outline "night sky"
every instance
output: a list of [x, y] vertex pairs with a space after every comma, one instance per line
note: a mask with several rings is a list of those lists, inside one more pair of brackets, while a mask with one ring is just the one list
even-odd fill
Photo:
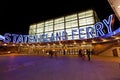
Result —
[[[107, 0], [54, 0], [56, 1], [50, 0], [27, 0], [29, 1], [23, 0], [8, 0], [10, 1], [5, 0], [0, 4], [2, 4], [0, 10], [0, 24], [1, 22], [0, 30], [0, 34], [3, 35], [8, 32], [8, 33], [23, 34], [28, 34], [29, 25], [35, 23], [46, 20], [63, 16], [64, 15], [72, 14], [73, 13], [78, 12], [91, 8], [95, 9], [101, 21], [105, 18], [107, 19], [110, 14], [114, 14], [114, 11], [113, 13], [112, 9]], [[118, 20], [115, 16], [115, 27], [116, 29], [119, 25]]]

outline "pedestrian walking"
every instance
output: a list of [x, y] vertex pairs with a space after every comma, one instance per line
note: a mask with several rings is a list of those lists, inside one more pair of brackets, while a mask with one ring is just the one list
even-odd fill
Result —
[[90, 61], [91, 50], [89, 49], [87, 49], [87, 51], [88, 61]]
[[82, 60], [86, 59], [85, 58], [85, 50], [83, 48], [81, 51]]
[[49, 53], [52, 58], [53, 55], [53, 51], [51, 50], [49, 50]]
[[79, 49], [79, 53], [78, 56], [82, 57], [81, 49]]

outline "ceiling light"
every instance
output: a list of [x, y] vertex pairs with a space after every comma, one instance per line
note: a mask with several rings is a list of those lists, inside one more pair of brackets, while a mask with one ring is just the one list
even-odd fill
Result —
[[120, 10], [120, 5], [118, 7]]

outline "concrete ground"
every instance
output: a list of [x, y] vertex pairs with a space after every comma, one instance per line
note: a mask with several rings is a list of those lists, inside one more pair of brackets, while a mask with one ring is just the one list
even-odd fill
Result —
[[119, 63], [120, 61], [120, 57], [111, 57], [95, 56], [91, 56], [91, 61], [88, 61], [86, 56], [85, 60], [82, 60], [80, 57], [76, 56], [59, 56], [55, 57], [45, 56], [0, 56], [0, 80], [120, 80], [120, 67]]

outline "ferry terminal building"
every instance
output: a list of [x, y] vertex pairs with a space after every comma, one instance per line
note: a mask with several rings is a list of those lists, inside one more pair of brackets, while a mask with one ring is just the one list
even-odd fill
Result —
[[[95, 11], [91, 9], [88, 9], [88, 10], [77, 13], [72, 14], [68, 15], [62, 16], [58, 18], [48, 20], [33, 24], [29, 26], [29, 35], [31, 35], [27, 41], [29, 42], [23, 43], [23, 38], [19, 37], [16, 38], [16, 42], [14, 39], [13, 42], [6, 42], [8, 43], [1, 42], [0, 48], [2, 46], [1, 51], [7, 50], [9, 54], [10, 53], [14, 52], [19, 54], [36, 55], [48, 55], [50, 50], [51, 50], [58, 55], [78, 55], [80, 49], [91, 49], [93, 54], [97, 55], [110, 56], [120, 57], [120, 32], [119, 34], [120, 29], [117, 30], [113, 32], [109, 32], [111, 31], [111, 27], [110, 29], [108, 25], [105, 30], [102, 23], [100, 23], [100, 25], [96, 27], [95, 26], [96, 23], [100, 22], [100, 21]], [[110, 16], [109, 16], [107, 20], [109, 20]], [[99, 37], [98, 35], [102, 36], [104, 37]], [[109, 26], [113, 26], [112, 24]], [[33, 37], [31, 36], [34, 36], [34, 38], [33, 40]], [[10, 35], [14, 36], [13, 34]], [[112, 17], [111, 20], [112, 22]], [[110, 24], [109, 22], [108, 24]], [[97, 27], [97, 31], [96, 29]], [[36, 35], [35, 37], [34, 35]], [[107, 25], [107, 22], [106, 23]], [[104, 25], [105, 27], [105, 24]], [[110, 34], [107, 34], [108, 33]], [[107, 36], [104, 36], [105, 35]]]

